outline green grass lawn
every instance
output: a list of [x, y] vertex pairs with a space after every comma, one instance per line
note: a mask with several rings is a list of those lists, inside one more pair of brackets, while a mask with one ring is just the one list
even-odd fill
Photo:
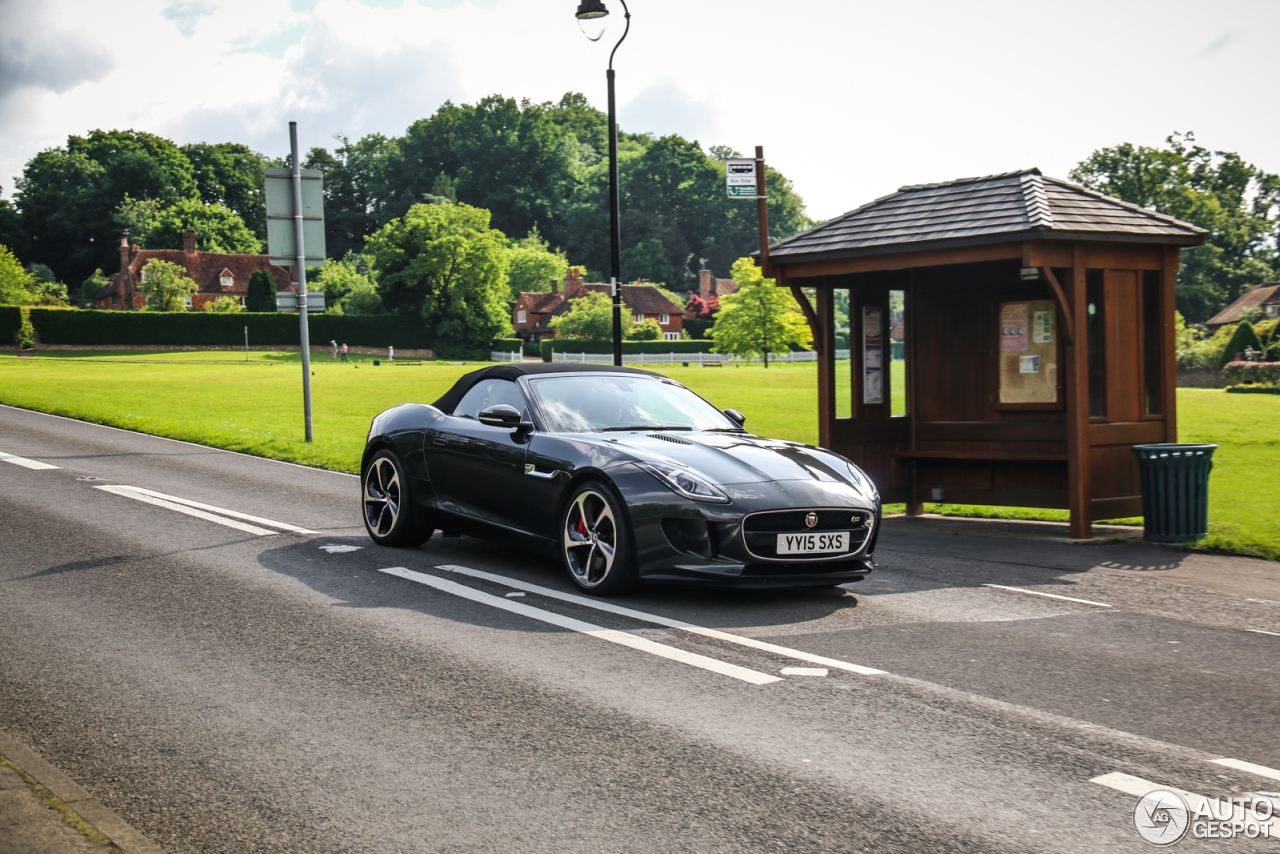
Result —
[[[349, 363], [332, 363], [327, 353], [312, 359], [314, 444], [304, 442], [299, 353], [289, 352], [236, 351], [132, 352], [43, 351], [38, 359], [20, 359], [0, 353], [0, 402], [189, 441], [355, 473], [372, 415], [390, 406], [407, 401], [432, 402], [462, 374], [481, 364], [424, 361], [417, 365], [373, 365], [374, 356], [351, 355]], [[1180, 441], [1218, 443], [1210, 494], [1211, 534], [1201, 545], [1280, 558], [1280, 395], [1237, 395], [1215, 390], [1179, 389]], [[747, 413], [749, 428], [758, 434], [813, 443], [817, 441], [816, 368], [815, 363], [716, 367], [646, 366], [681, 381], [721, 408], [732, 407]], [[1066, 520], [1066, 511], [926, 505], [928, 511], [963, 515]], [[890, 392], [901, 394], [896, 381]]]

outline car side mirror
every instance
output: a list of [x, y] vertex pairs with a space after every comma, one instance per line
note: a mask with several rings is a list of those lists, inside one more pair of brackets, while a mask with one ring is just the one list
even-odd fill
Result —
[[726, 409], [723, 414], [740, 427], [744, 425], [746, 419], [745, 415], [738, 411], [733, 409]]
[[479, 422], [484, 425], [511, 429], [515, 429], [521, 425], [521, 413], [515, 407], [505, 404], [500, 404], [483, 409], [478, 416]]

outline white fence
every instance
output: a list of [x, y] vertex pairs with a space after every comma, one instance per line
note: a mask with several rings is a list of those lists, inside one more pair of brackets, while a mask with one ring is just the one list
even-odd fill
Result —
[[[627, 354], [623, 353], [624, 363], [649, 363], [660, 364], [681, 363], [712, 364], [735, 363], [747, 361], [761, 362], [762, 358], [743, 359], [725, 354], [711, 353], [649, 353]], [[612, 354], [597, 354], [552, 352], [552, 362], [613, 365]], [[815, 351], [800, 351], [770, 355], [770, 362], [810, 362], [818, 360]], [[847, 350], [844, 358], [848, 357]]]
[[523, 360], [523, 356], [520, 350], [509, 352], [490, 351], [489, 361], [494, 362], [519, 362]]

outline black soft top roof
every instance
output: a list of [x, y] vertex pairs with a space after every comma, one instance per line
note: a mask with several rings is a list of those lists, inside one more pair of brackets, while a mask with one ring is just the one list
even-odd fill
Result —
[[433, 405], [442, 412], [451, 414], [464, 395], [478, 382], [489, 379], [501, 379], [513, 381], [522, 376], [542, 374], [569, 373], [623, 373], [657, 377], [661, 375], [640, 369], [602, 365], [554, 363], [539, 362], [541, 363], [517, 363], [492, 366], [484, 368], [465, 374], [438, 400]]

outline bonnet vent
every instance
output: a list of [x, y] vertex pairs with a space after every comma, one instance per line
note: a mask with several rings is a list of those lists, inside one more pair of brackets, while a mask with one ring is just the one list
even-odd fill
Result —
[[694, 443], [688, 441], [674, 436], [662, 434], [647, 434], [649, 438], [658, 439], [676, 444], [685, 445], [693, 445]]

